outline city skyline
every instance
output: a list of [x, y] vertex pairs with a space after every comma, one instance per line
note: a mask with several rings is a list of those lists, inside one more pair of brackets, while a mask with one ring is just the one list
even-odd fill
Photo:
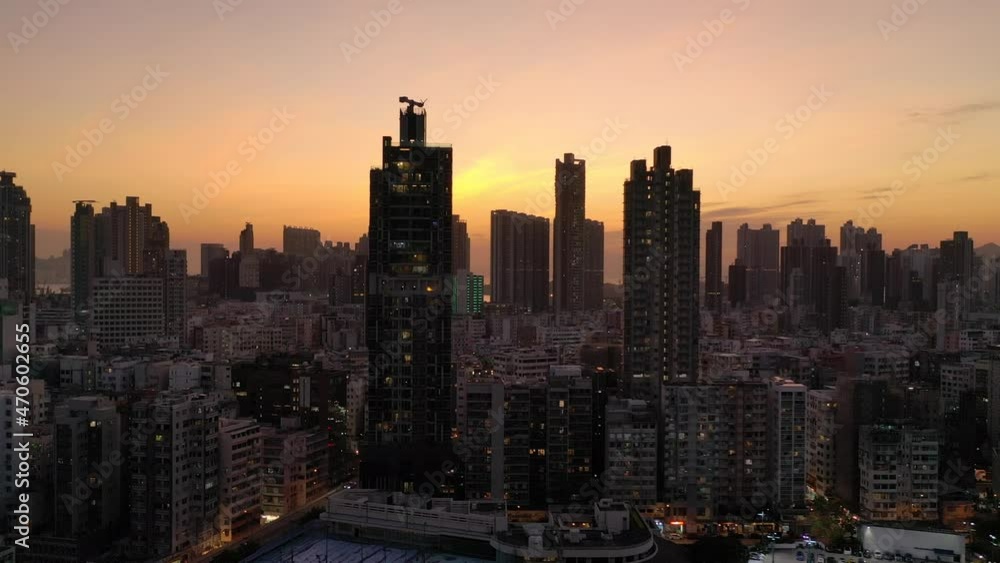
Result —
[[[12, 115], [1, 148], [32, 198], [39, 257], [68, 248], [73, 199], [95, 199], [102, 205], [136, 194], [154, 203], [175, 230], [175, 246], [195, 255], [201, 242], [220, 242], [232, 249], [244, 222], [255, 223], [259, 247], [280, 247], [281, 226], [290, 222], [320, 229], [325, 239], [354, 241], [365, 229], [365, 167], [379, 158], [371, 148], [391, 121], [390, 104], [402, 82], [406, 91], [427, 97], [443, 141], [461, 148], [455, 159], [455, 212], [469, 223], [474, 271], [488, 271], [489, 210], [504, 209], [554, 218], [551, 162], [567, 151], [587, 160], [589, 216], [606, 224], [606, 281], [621, 280], [621, 189], [630, 161], [665, 141], [683, 148], [685, 164], [699, 171], [696, 188], [704, 193], [703, 222], [724, 221], [724, 264], [732, 263], [736, 227], [742, 223], [783, 225], [796, 217], [813, 217], [831, 227], [852, 220], [867, 227], [859, 211], [899, 179], [904, 187], [873, 225], [886, 234], [886, 249], [942, 240], [959, 228], [981, 243], [1000, 240], [996, 226], [979, 210], [1000, 203], [988, 139], [998, 120], [997, 79], [987, 70], [996, 66], [987, 23], [996, 7], [923, 5], [894, 31], [879, 24], [893, 21], [893, 2], [823, 6], [824, 17], [800, 23], [801, 56], [768, 37], [768, 31], [799, 15], [788, 3], [758, 4], [747, 1], [678, 7], [663, 28], [652, 25], [667, 8], [645, 2], [646, 23], [596, 3], [581, 3], [564, 16], [558, 3], [504, 6], [494, 17], [517, 19], [523, 25], [504, 29], [475, 7], [428, 7], [348, 5], [335, 8], [310, 3], [293, 12], [248, 2], [218, 14], [212, 6], [177, 6], [141, 21], [136, 7], [104, 3], [76, 13], [69, 4], [27, 42], [3, 51], [0, 60], [29, 80], [11, 94], [11, 103], [41, 110]], [[401, 54], [428, 21], [460, 21], [469, 32], [441, 32], [426, 40], [430, 54], [452, 60], [448, 74], [395, 68], [391, 83], [374, 71]], [[203, 208], [188, 216], [180, 209], [234, 158], [242, 170]], [[67, 164], [66, 145], [78, 146], [104, 119], [115, 126], [77, 166], [55, 172], [53, 162]], [[739, 189], [729, 176], [771, 138], [778, 148]], [[204, 50], [230, 61], [230, 67], [212, 66], [193, 48], [177, 49], [169, 40], [181, 28], [204, 39]], [[273, 140], [247, 162], [240, 143], [274, 122]], [[945, 149], [917, 180], [904, 162], [936, 144]], [[274, 18], [298, 28], [298, 41], [287, 49], [281, 35], [255, 33]], [[38, 6], [30, 3], [0, 7], [8, 22], [30, 16]], [[72, 90], [55, 88], [51, 78], [37, 73], [42, 59], [53, 76], [76, 81]], [[57, 55], [89, 33], [102, 37], [69, 55]], [[135, 88], [145, 89], [134, 108], [114, 101]], [[354, 33], [374, 21], [381, 31], [366, 43]], [[940, 192], [952, 193], [948, 217], [936, 212]], [[106, 29], [106, 21], [126, 21], [135, 34]], [[597, 53], [584, 49], [591, 37], [607, 38]], [[251, 43], [267, 57], [239, 57]], [[921, 87], [928, 72], [937, 76], [937, 88]], [[321, 53], [320, 62], [304, 63], [306, 51]], [[833, 53], [822, 45], [837, 40], [846, 47]], [[571, 79], [558, 71], [569, 61], [575, 65]], [[378, 23], [371, 10], [389, 13], [386, 24]], [[663, 69], [651, 75], [643, 70], [656, 61]], [[803, 107], [801, 123], [785, 118]], [[261, 88], [260, 71], [275, 79]], [[476, 110], [456, 112], [462, 102]], [[947, 45], [932, 52], [923, 44]]]
[[995, 26], [1000, 7], [911, 0], [858, 0], [812, 5], [791, 0], [608, 3], [571, 0], [413, 3], [409, 0], [145, 2], [118, 0], [17, 0], [0, 5], [0, 20], [10, 25], [0, 57], [9, 74], [0, 167], [0, 406], [0, 448], [8, 452], [0, 471], [0, 563], [360, 563], [371, 560], [524, 563], [850, 563], [872, 561], [1000, 561], [1000, 225], [1000, 166], [994, 157], [1000, 102]]

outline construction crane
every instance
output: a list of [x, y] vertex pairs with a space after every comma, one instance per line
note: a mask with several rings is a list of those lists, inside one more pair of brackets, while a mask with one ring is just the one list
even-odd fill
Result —
[[398, 99], [400, 103], [405, 103], [409, 104], [410, 108], [416, 107], [423, 108], [425, 104], [426, 100], [419, 101], [411, 99], [406, 96], [402, 96]]

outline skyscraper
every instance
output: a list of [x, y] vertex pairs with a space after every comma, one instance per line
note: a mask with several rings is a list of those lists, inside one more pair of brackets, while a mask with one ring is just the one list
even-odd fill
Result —
[[[452, 493], [458, 472], [451, 447], [451, 435], [455, 426], [454, 375], [451, 363], [452, 188], [452, 147], [426, 144], [426, 116], [422, 103], [403, 98], [408, 107], [400, 111], [400, 144], [393, 145], [391, 137], [382, 137], [382, 164], [370, 173], [371, 196], [366, 324], [369, 356], [368, 395], [368, 423], [362, 443], [361, 479], [364, 485], [394, 490]], [[436, 482], [428, 483], [426, 475], [442, 475]]]
[[548, 219], [504, 210], [494, 210], [491, 214], [491, 303], [502, 304], [536, 312], [548, 310], [549, 302], [549, 238], [550, 224]]
[[[301, 227], [283, 226], [283, 252], [288, 255], [302, 257], [314, 257], [317, 249], [322, 246], [320, 232], [316, 229]], [[243, 238], [241, 234], [241, 250], [243, 245]]]
[[812, 218], [806, 224], [799, 218], [788, 225], [787, 245], [781, 248], [781, 288], [789, 316], [786, 320], [794, 328], [804, 321], [824, 331], [829, 331], [842, 325], [847, 299], [846, 269], [838, 266], [838, 251], [825, 236], [825, 226], [817, 224]]
[[711, 229], [706, 232], [706, 247], [705, 258], [706, 262], [705, 295], [705, 306], [710, 310], [717, 313], [721, 312], [723, 299], [722, 289], [722, 263], [723, 229], [722, 222], [717, 221], [712, 223]]
[[780, 285], [780, 232], [772, 228], [771, 224], [766, 224], [760, 229], [751, 229], [748, 224], [742, 224], [737, 231], [737, 261], [746, 268], [746, 300], [752, 304], [762, 304], [767, 300], [777, 296]]
[[153, 398], [140, 400], [131, 405], [128, 438], [129, 453], [130, 529], [131, 534], [130, 551], [145, 558], [158, 558], [188, 550], [199, 554], [218, 536], [215, 527], [219, 509], [219, 403], [217, 398], [185, 392], [164, 392]]
[[468, 224], [458, 215], [453, 215], [453, 247], [452, 251], [453, 263], [453, 272], [457, 273], [459, 270], [471, 271], [471, 243], [468, 231]]
[[693, 171], [671, 168], [671, 147], [662, 146], [655, 149], [653, 166], [647, 169], [645, 160], [631, 161], [631, 177], [625, 182], [624, 229], [624, 277], [625, 293], [624, 366], [626, 382], [634, 399], [652, 400], [658, 395], [661, 382], [695, 381], [698, 374], [698, 345], [700, 325], [699, 296], [700, 218], [700, 192], [693, 190]]
[[124, 207], [113, 201], [95, 217], [95, 245], [98, 274], [106, 277], [124, 275], [158, 274], [162, 275], [165, 265], [166, 252], [169, 247], [169, 230], [164, 222], [152, 214], [152, 204], [141, 205], [138, 197], [128, 196]]
[[942, 240], [940, 246], [940, 256], [937, 281], [942, 282], [956, 281], [961, 284], [967, 283], [972, 277], [975, 259], [974, 244], [967, 231], [956, 231], [951, 240]]
[[224, 245], [219, 243], [201, 243], [201, 277], [208, 278], [212, 262], [215, 260], [227, 258], [229, 254]]
[[95, 220], [94, 207], [88, 202], [77, 200], [74, 214], [71, 219], [70, 237], [71, 241], [71, 287], [73, 308], [77, 315], [90, 308], [92, 281], [96, 276], [97, 260], [95, 242]]
[[242, 255], [246, 256], [253, 253], [255, 247], [254, 244], [254, 237], [253, 226], [249, 221], [241, 232], [239, 238], [239, 248]]
[[[125, 521], [121, 500], [128, 493], [122, 488], [121, 463], [124, 459], [121, 437], [121, 420], [113, 402], [103, 397], [84, 396], [70, 398], [55, 408], [55, 495], [61, 501], [71, 497], [73, 502], [55, 502], [55, 537], [76, 539], [76, 548], [88, 555], [95, 555], [107, 548], [118, 534]], [[75, 488], [85, 482], [90, 489], [86, 499], [78, 498]]]
[[885, 277], [886, 257], [882, 247], [882, 235], [874, 228], [865, 229], [854, 225], [853, 221], [847, 221], [841, 228], [841, 236], [839, 264], [845, 268], [847, 297], [853, 300], [858, 299], [873, 305], [882, 305], [885, 301]]
[[779, 380], [771, 383], [769, 390], [769, 400], [768, 411], [770, 418], [769, 436], [771, 445], [769, 449], [769, 472], [775, 483], [774, 497], [770, 499], [775, 507], [792, 509], [805, 508], [806, 476], [806, 423], [807, 389], [804, 385]]
[[15, 172], [0, 171], [0, 277], [8, 280], [9, 295], [26, 303], [30, 302], [34, 293], [34, 230], [31, 224], [31, 201], [23, 187], [14, 184]]
[[572, 153], [566, 153], [563, 161], [556, 160], [555, 187], [555, 200], [556, 208], [554, 224], [554, 271], [553, 290], [555, 310], [557, 313], [582, 311], [585, 307], [586, 229], [585, 219], [586, 161], [576, 159]]
[[604, 269], [604, 222], [587, 219], [585, 223], [584, 305], [585, 309], [589, 311], [599, 310], [603, 309]]
[[815, 219], [811, 219], [806, 223], [800, 218], [798, 218], [788, 225], [787, 230], [786, 242], [787, 246], [795, 246], [816, 247], [830, 244], [825, 234], [825, 226], [816, 223]]
[[167, 250], [166, 267], [163, 286], [164, 300], [164, 329], [167, 336], [183, 339], [185, 335], [186, 321], [186, 289], [187, 265], [187, 250]]

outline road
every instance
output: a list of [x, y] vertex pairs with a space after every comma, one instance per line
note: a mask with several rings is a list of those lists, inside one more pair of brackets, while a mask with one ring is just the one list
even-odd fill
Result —
[[[870, 563], [876, 561], [862, 558], [857, 556], [845, 555], [841, 553], [827, 553], [819, 548], [812, 549], [804, 548], [802, 549], [788, 549], [776, 550], [773, 555], [773, 563], [798, 563], [796, 559], [796, 552], [801, 551], [806, 557], [805, 562], [808, 563], [808, 555], [811, 551], [815, 555], [814, 563], [827, 563], [827, 558], [832, 557], [836, 559], [837, 563], [859, 563], [863, 562]], [[772, 563], [772, 554], [766, 554], [764, 560], [751, 561], [750, 563]]]

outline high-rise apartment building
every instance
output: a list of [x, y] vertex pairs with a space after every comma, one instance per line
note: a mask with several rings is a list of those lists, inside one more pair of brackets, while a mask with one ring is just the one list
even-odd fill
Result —
[[167, 250], [166, 255], [166, 269], [163, 281], [164, 303], [164, 335], [182, 340], [185, 335], [187, 315], [186, 308], [187, 250]]
[[261, 524], [262, 513], [262, 439], [260, 426], [252, 420], [244, 419], [219, 419], [219, 513], [217, 525], [222, 543], [230, 543], [240, 541]]
[[465, 495], [467, 499], [490, 499], [497, 500], [505, 498], [505, 441], [504, 414], [505, 392], [504, 384], [498, 380], [487, 379], [480, 381], [463, 382], [459, 387], [459, 395], [457, 399], [459, 450], [462, 454], [465, 474]]
[[586, 162], [577, 158], [571, 153], [566, 153], [562, 161], [556, 159], [555, 184], [555, 218], [553, 223], [554, 239], [554, 275], [553, 286], [554, 308], [557, 313], [576, 312], [585, 310], [586, 249], [587, 235], [585, 222], [586, 182]]
[[584, 294], [584, 308], [589, 311], [596, 311], [603, 309], [604, 295], [604, 237], [605, 231], [603, 222], [586, 219], [585, 224]]
[[288, 226], [283, 226], [283, 250], [284, 254], [303, 258], [308, 257], [315, 257], [317, 251], [322, 245], [320, 231], [311, 228]]
[[271, 427], [261, 427], [263, 474], [262, 505], [264, 522], [269, 522], [292, 513], [318, 498], [329, 490], [329, 457], [327, 449], [328, 436], [325, 430], [319, 429], [295, 430], [282, 430]]
[[71, 281], [72, 305], [75, 312], [79, 314], [90, 310], [92, 295], [92, 283], [97, 274], [97, 267], [95, 217], [94, 209], [90, 202], [78, 201], [75, 204], [75, 212], [71, 219], [70, 233], [71, 249]]
[[733, 379], [720, 380], [695, 385], [670, 385], [665, 387], [663, 401], [662, 456], [659, 500], [670, 505], [669, 517], [693, 525], [696, 521], [709, 522], [729, 514], [742, 514], [745, 506], [758, 506], [770, 501], [771, 474], [768, 468], [768, 386], [765, 382]]
[[817, 224], [814, 218], [804, 222], [801, 218], [797, 218], [787, 226], [786, 246], [794, 246], [817, 247], [830, 245], [825, 233], [825, 225]]
[[861, 427], [860, 432], [858, 458], [860, 477], [860, 515], [867, 521], [937, 521], [939, 517], [938, 495], [939, 481], [939, 439], [935, 430], [925, 430], [902, 424], [882, 424]]
[[770, 224], [766, 224], [760, 229], [751, 229], [748, 224], [742, 224], [737, 231], [737, 263], [746, 267], [746, 299], [750, 304], [759, 305], [778, 296], [780, 285], [780, 231], [773, 229]]
[[698, 374], [698, 341], [700, 326], [699, 296], [700, 228], [700, 192], [693, 190], [693, 171], [671, 168], [671, 147], [662, 146], [655, 149], [653, 167], [647, 168], [645, 159], [631, 162], [631, 176], [625, 183], [624, 228], [624, 277], [625, 293], [624, 364], [626, 383], [634, 399], [655, 400], [661, 382], [695, 381]]
[[0, 278], [8, 279], [8, 292], [10, 297], [27, 304], [32, 300], [34, 293], [35, 256], [34, 239], [34, 228], [31, 222], [31, 201], [24, 188], [14, 184], [15, 172], [0, 171]]
[[971, 279], [974, 269], [975, 256], [974, 243], [966, 231], [956, 231], [951, 240], [942, 240], [940, 246], [940, 260], [938, 270], [938, 281], [945, 281], [957, 280], [961, 283], [966, 283]]
[[245, 224], [245, 228], [240, 232], [239, 239], [239, 249], [241, 254], [246, 256], [254, 252], [255, 246], [253, 226], [250, 222]]
[[454, 277], [452, 288], [452, 314], [457, 315], [482, 315], [484, 302], [484, 277], [464, 270], [459, 270]]
[[768, 410], [770, 419], [769, 430], [770, 445], [769, 452], [769, 475], [774, 483], [773, 505], [780, 510], [796, 510], [805, 508], [806, 488], [807, 422], [807, 389], [804, 385], [779, 380], [770, 384]]
[[154, 275], [162, 273], [163, 255], [169, 246], [169, 230], [159, 217], [154, 215], [151, 204], [141, 204], [138, 197], [128, 196], [124, 206], [113, 201], [94, 218], [97, 235], [95, 246], [98, 259], [98, 274], [102, 276], [136, 275], [147, 274]]
[[491, 214], [491, 303], [508, 305], [520, 310], [539, 312], [547, 310], [549, 305], [549, 240], [550, 224], [548, 219], [504, 210], [494, 210]]
[[806, 484], [814, 494], [829, 497], [833, 496], [836, 473], [835, 435], [837, 430], [836, 419], [837, 402], [835, 389], [814, 389], [807, 392], [806, 419]]
[[147, 558], [159, 558], [182, 553], [200, 553], [217, 539], [216, 525], [219, 509], [219, 404], [217, 399], [204, 395], [185, 392], [163, 392], [154, 398], [135, 401], [131, 407], [128, 438], [129, 455], [130, 527], [130, 551]]
[[200, 276], [208, 279], [211, 268], [211, 264], [216, 260], [225, 260], [230, 254], [223, 244], [217, 243], [201, 243], [201, 271]]
[[790, 327], [796, 327], [805, 322], [827, 332], [842, 327], [847, 303], [846, 269], [838, 265], [838, 251], [825, 236], [825, 226], [817, 224], [813, 218], [806, 223], [797, 218], [787, 228], [787, 245], [781, 248], [781, 288], [784, 306], [788, 312], [786, 321]]
[[636, 506], [651, 506], [657, 503], [657, 412], [645, 401], [625, 399], [613, 399], [607, 404], [606, 427], [606, 457], [605, 481], [607, 488], [607, 496], [617, 501], [629, 502]]
[[885, 304], [886, 276], [886, 256], [882, 246], [882, 235], [874, 228], [865, 229], [856, 225], [851, 221], [847, 221], [841, 228], [841, 240], [839, 265], [845, 268], [847, 298], [854, 300], [860, 300], [872, 305], [879, 306]]
[[711, 311], [718, 313], [722, 311], [723, 297], [722, 273], [723, 223], [717, 221], [712, 223], [711, 229], [706, 232], [705, 270], [706, 274], [705, 281], [705, 307]]
[[439, 474], [445, 464], [454, 468], [442, 482], [431, 484], [437, 493], [452, 494], [457, 471], [450, 440], [455, 423], [451, 328], [452, 318], [450, 289], [452, 270], [452, 175], [453, 159], [451, 147], [426, 144], [426, 115], [421, 103], [402, 98], [408, 106], [400, 112], [400, 144], [394, 145], [390, 137], [382, 137], [382, 164], [370, 173], [371, 197], [368, 272], [369, 283], [366, 304], [367, 345], [369, 353], [368, 422], [361, 450], [361, 478], [363, 485], [412, 492], [426, 482], [425, 474]]
[[552, 503], [566, 503], [584, 499], [585, 487], [595, 476], [595, 443], [594, 422], [595, 418], [593, 384], [592, 379], [583, 375], [579, 366], [552, 366], [549, 377], [546, 404], [546, 494]]
[[453, 268], [453, 272], [457, 272], [460, 270], [471, 271], [471, 240], [468, 233], [468, 224], [458, 215], [453, 215], [452, 219], [453, 241], [452, 254]]
[[[82, 396], [69, 399], [55, 409], [54, 447], [55, 451], [55, 497], [54, 536], [76, 540], [76, 549], [85, 557], [100, 554], [119, 534], [126, 520], [122, 512], [122, 498], [128, 494], [123, 488], [122, 469], [128, 455], [122, 449], [120, 416], [113, 401], [100, 397]], [[89, 489], [86, 498], [81, 498], [79, 490], [82, 484]]]
[[137, 276], [95, 278], [93, 285], [93, 313], [91, 317], [91, 334], [99, 346], [111, 349], [127, 345], [151, 342], [165, 334], [165, 291], [164, 278]]

